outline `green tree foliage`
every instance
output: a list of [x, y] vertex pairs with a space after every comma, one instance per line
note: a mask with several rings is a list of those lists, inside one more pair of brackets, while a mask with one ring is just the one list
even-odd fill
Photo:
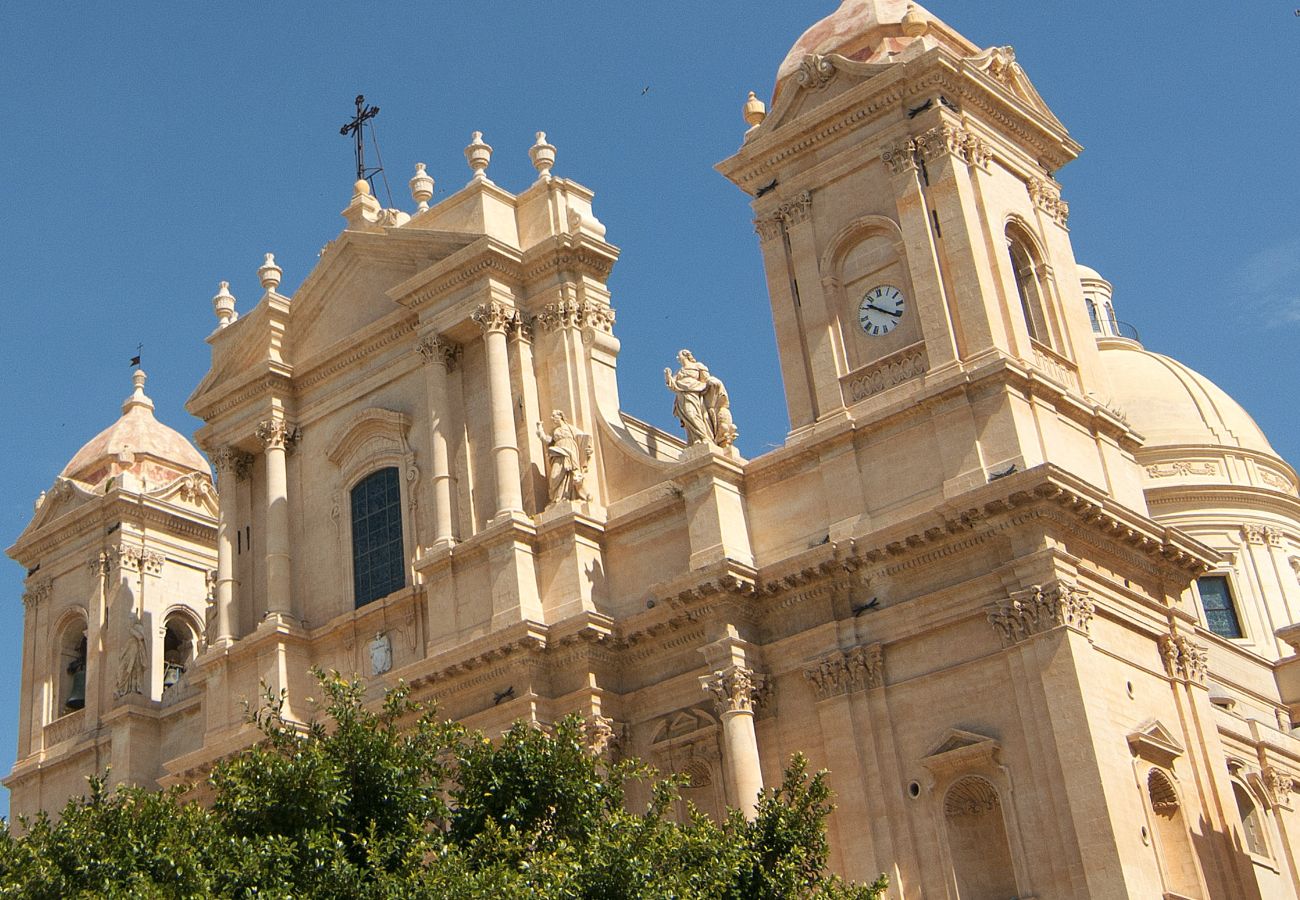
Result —
[[[0, 898], [338, 898], [374, 900], [557, 898], [573, 900], [859, 900], [880, 897], [886, 884], [851, 885], [824, 874], [827, 852], [824, 821], [831, 808], [823, 773], [809, 774], [804, 759], [795, 757], [780, 787], [762, 794], [754, 822], [733, 811], [719, 824], [693, 811], [685, 825], [674, 817], [679, 780], [657, 780], [654, 771], [634, 760], [609, 765], [586, 749], [581, 719], [568, 717], [548, 732], [519, 722], [497, 742], [444, 720], [410, 700], [404, 686], [390, 691], [379, 711], [365, 707], [361, 682], [321, 675], [327, 717], [305, 726], [284, 719], [282, 699], [271, 697], [254, 719], [265, 739], [216, 767], [209, 781], [214, 800], [206, 806], [186, 800], [183, 791], [107, 790], [102, 779], [91, 779], [89, 796], [69, 802], [56, 821], [46, 816], [0, 831]], [[652, 799], [643, 809], [630, 810], [624, 789], [635, 780], [649, 785]]]

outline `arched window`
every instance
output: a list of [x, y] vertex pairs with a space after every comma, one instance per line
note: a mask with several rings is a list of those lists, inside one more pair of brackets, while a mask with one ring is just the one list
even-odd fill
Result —
[[1014, 897], [1018, 894], [1011, 854], [999, 796], [993, 785], [985, 779], [977, 776], [966, 776], [954, 783], [944, 795], [943, 808], [949, 848], [959, 896], [963, 898], [991, 898]]
[[1166, 886], [1170, 892], [1187, 897], [1202, 897], [1195, 858], [1177, 794], [1171, 780], [1163, 771], [1154, 768], [1149, 771], [1147, 782], [1148, 795], [1155, 825], [1157, 853], [1166, 879]]
[[85, 619], [78, 615], [67, 622], [59, 632], [55, 677], [58, 688], [56, 707], [54, 713], [54, 718], [82, 709], [85, 703], [87, 656], [87, 635]]
[[165, 621], [163, 649], [163, 689], [164, 695], [179, 682], [197, 654], [198, 637], [193, 626], [182, 614], [174, 613]]
[[1044, 344], [1052, 345], [1046, 309], [1047, 293], [1044, 274], [1044, 267], [1033, 251], [1033, 244], [1019, 226], [1013, 223], [1007, 227], [1006, 234], [1009, 256], [1021, 308], [1030, 337]]
[[1103, 333], [1103, 329], [1099, 320], [1097, 307], [1093, 299], [1089, 298], [1085, 298], [1091, 328], [1094, 333]]
[[357, 607], [388, 595], [405, 586], [405, 566], [403, 544], [400, 480], [397, 467], [389, 467], [378, 470], [364, 478], [350, 490], [354, 600]]
[[1237, 807], [1243, 826], [1245, 842], [1250, 853], [1265, 857], [1269, 856], [1265, 833], [1265, 824], [1263, 812], [1251, 796], [1247, 788], [1234, 780], [1232, 785]]

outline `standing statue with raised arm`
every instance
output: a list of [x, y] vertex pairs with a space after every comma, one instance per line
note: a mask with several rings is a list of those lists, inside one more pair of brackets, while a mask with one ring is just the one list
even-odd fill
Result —
[[562, 411], [554, 410], [551, 417], [552, 431], [548, 435], [541, 422], [537, 422], [537, 434], [546, 445], [547, 474], [549, 503], [561, 500], [590, 500], [584, 484], [588, 462], [593, 454], [590, 436], [568, 423]]
[[710, 374], [708, 368], [697, 360], [689, 350], [683, 349], [678, 354], [679, 369], [675, 375], [668, 367], [664, 371], [666, 384], [675, 394], [674, 413], [686, 431], [688, 444], [704, 442], [726, 449], [732, 445], [738, 433], [731, 416], [727, 391], [721, 380]]

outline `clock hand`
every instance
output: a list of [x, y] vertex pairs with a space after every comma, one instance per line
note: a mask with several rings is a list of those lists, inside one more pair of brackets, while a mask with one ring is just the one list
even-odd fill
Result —
[[902, 316], [902, 312], [893, 312], [876, 306], [871, 304], [867, 304], [866, 308], [880, 312], [897, 318]]

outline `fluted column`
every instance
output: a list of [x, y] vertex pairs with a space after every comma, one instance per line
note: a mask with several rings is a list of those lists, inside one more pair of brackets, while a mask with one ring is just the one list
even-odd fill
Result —
[[217, 570], [214, 594], [216, 610], [214, 633], [208, 636], [209, 646], [220, 646], [231, 642], [234, 637], [233, 615], [235, 591], [234, 566], [234, 543], [232, 538], [235, 497], [235, 482], [238, 471], [246, 455], [230, 447], [222, 447], [212, 454], [212, 461], [217, 474], [219, 509], [217, 541]]
[[445, 416], [448, 410], [447, 377], [453, 369], [460, 347], [440, 335], [432, 334], [422, 338], [417, 348], [423, 357], [429, 413], [434, 523], [433, 547], [451, 546], [457, 540], [452, 513], [451, 499], [452, 487]]
[[756, 816], [756, 801], [763, 784], [754, 720], [754, 708], [760, 701], [766, 678], [743, 666], [731, 665], [700, 679], [702, 687], [713, 695], [716, 709], [722, 724], [730, 802], [739, 808], [748, 820]]
[[514, 309], [495, 301], [478, 306], [472, 317], [483, 328], [488, 376], [489, 402], [491, 413], [492, 450], [496, 483], [497, 516], [522, 510], [522, 494], [520, 484], [519, 453], [514, 422], [507, 350], [506, 333], [514, 315]]
[[272, 418], [260, 422], [256, 428], [256, 435], [265, 448], [266, 478], [266, 613], [292, 617], [291, 588], [291, 567], [287, 486], [287, 447], [291, 427], [281, 418]]

